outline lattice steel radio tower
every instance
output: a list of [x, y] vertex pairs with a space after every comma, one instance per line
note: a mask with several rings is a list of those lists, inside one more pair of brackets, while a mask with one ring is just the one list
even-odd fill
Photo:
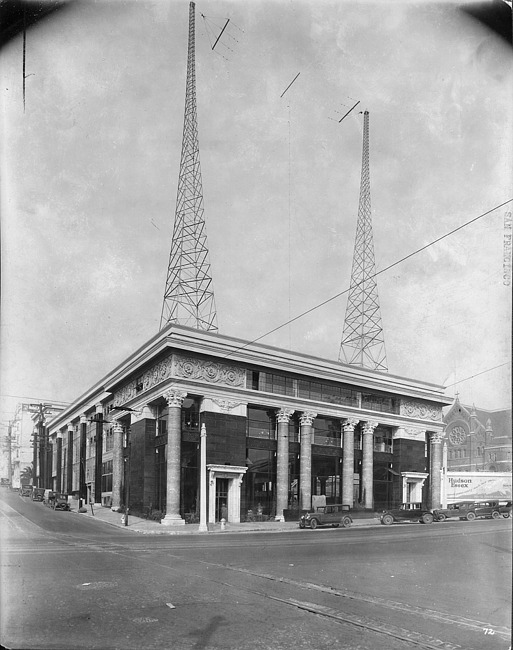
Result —
[[362, 166], [358, 217], [350, 287], [339, 357], [339, 361], [354, 365], [377, 370], [388, 371], [377, 287], [375, 276], [375, 262], [372, 229], [369, 160], [369, 111], [364, 111], [364, 120]]
[[197, 126], [195, 65], [195, 2], [189, 2], [189, 26], [187, 72], [184, 123], [181, 157], [175, 218], [161, 318], [160, 329], [172, 322], [204, 330], [217, 330], [217, 319], [209, 259], [205, 224], [203, 216], [203, 196]]

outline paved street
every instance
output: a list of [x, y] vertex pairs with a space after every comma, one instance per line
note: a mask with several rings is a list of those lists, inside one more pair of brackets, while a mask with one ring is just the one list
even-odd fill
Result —
[[97, 517], [55, 511], [3, 490], [0, 501], [0, 519], [2, 534], [2, 644], [8, 648], [124, 648], [134, 649], [229, 648], [237, 649], [352, 648], [360, 650], [410, 648], [506, 649], [510, 647], [511, 553], [511, 519], [436, 524], [365, 525], [344, 529], [300, 530], [294, 527], [271, 533], [260, 531], [170, 535], [151, 535], [109, 524]]

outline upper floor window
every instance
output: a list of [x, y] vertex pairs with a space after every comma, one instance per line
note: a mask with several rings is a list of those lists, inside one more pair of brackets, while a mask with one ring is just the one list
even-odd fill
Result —
[[252, 437], [270, 439], [275, 439], [276, 435], [276, 417], [274, 412], [268, 409], [248, 406], [247, 414], [247, 436]]

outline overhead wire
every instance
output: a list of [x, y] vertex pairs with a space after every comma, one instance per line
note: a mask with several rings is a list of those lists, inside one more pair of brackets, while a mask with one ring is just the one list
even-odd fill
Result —
[[[483, 213], [435, 239], [392, 263], [353, 286], [358, 286], [364, 282], [376, 277], [382, 274], [432, 246], [446, 238], [463, 229], [499, 209], [512, 202], [513, 198], [511, 198], [497, 205]], [[225, 355], [223, 358], [227, 358], [239, 350], [244, 349], [256, 342], [311, 313], [322, 307], [345, 294], [350, 290], [350, 286], [342, 291], [321, 302], [314, 306], [252, 340], [239, 347]]]

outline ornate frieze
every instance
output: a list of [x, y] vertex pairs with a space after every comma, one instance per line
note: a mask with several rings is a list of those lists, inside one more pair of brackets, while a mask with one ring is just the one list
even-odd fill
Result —
[[220, 363], [201, 360], [193, 358], [183, 357], [176, 355], [174, 367], [175, 376], [187, 379], [200, 380], [209, 383], [225, 385], [233, 387], [240, 387], [244, 386], [245, 378], [245, 373], [244, 369]]
[[411, 400], [401, 399], [400, 408], [400, 415], [411, 417], [436, 421], [442, 421], [442, 410], [441, 406], [426, 403], [419, 400]]

